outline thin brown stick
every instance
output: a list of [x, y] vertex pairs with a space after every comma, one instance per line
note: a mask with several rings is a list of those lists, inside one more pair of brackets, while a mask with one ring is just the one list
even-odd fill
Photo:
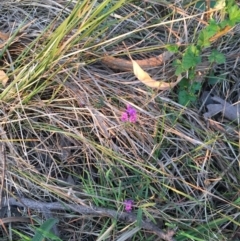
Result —
[[8, 223], [19, 222], [23, 223], [21, 222], [27, 223], [31, 223], [31, 219], [27, 217], [8, 217], [0, 219], [0, 225], [1, 225]]
[[211, 14], [209, 11], [210, 11], [210, 0], [205, 0], [207, 14], [206, 15], [206, 21], [208, 22], [210, 18]]
[[2, 200], [3, 194], [4, 182], [5, 178], [6, 162], [5, 149], [5, 145], [2, 143], [0, 143], [0, 159], [2, 166], [1, 180], [0, 193], [0, 207], [2, 207]]
[[[131, 213], [121, 212], [104, 208], [101, 208], [92, 206], [90, 207], [82, 205], [74, 204], [62, 204], [59, 202], [53, 202], [49, 203], [31, 200], [32, 199], [23, 198], [19, 198], [19, 201], [13, 198], [8, 198], [10, 199], [5, 198], [4, 201], [3, 205], [5, 206], [10, 205], [15, 205], [19, 207], [25, 207], [36, 210], [47, 210], [47, 208], [50, 212], [53, 210], [71, 210], [76, 212], [80, 214], [89, 215], [103, 216], [112, 218], [129, 223], [135, 222], [137, 219], [137, 215]], [[175, 232], [174, 231], [170, 231], [166, 233], [164, 232], [151, 222], [147, 222], [146, 220], [142, 220], [141, 225], [142, 228], [152, 232], [154, 233], [162, 239], [166, 241], [175, 241], [175, 239], [171, 236], [173, 236]]]

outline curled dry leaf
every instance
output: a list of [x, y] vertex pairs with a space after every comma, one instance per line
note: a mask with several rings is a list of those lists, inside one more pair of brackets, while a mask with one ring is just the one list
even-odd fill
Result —
[[157, 81], [151, 78], [148, 73], [143, 70], [138, 64], [136, 61], [132, 60], [133, 67], [133, 71], [136, 77], [142, 82], [148, 86], [154, 88], [158, 88], [160, 82]]
[[8, 77], [4, 71], [0, 70], [0, 81], [5, 88], [7, 82], [9, 78]]
[[175, 82], [168, 83], [161, 81], [157, 81], [151, 78], [148, 73], [143, 70], [139, 65], [137, 62], [132, 59], [131, 59], [133, 67], [133, 71], [135, 75], [138, 79], [139, 80], [146, 85], [152, 88], [157, 88], [160, 90], [168, 90], [174, 87], [177, 83], [181, 81], [182, 77], [180, 76], [179, 76], [177, 81]]

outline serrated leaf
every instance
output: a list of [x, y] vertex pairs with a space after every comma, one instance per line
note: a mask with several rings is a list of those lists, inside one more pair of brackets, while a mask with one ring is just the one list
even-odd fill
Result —
[[192, 82], [191, 88], [191, 92], [195, 93], [196, 92], [200, 90], [202, 86], [201, 82], [194, 82], [193, 84]]
[[188, 70], [188, 79], [190, 80], [194, 80], [196, 76], [196, 72], [195, 68], [191, 68], [193, 69]]
[[183, 78], [180, 82], [179, 84], [180, 90], [183, 90], [188, 88], [189, 84], [189, 80], [187, 78]]
[[195, 56], [199, 56], [200, 52], [199, 48], [197, 46], [191, 45], [187, 48], [187, 51], [186, 52], [193, 54]]
[[171, 45], [167, 45], [166, 48], [168, 51], [175, 53], [179, 52], [178, 51], [179, 46], [175, 44]]
[[178, 100], [180, 104], [184, 106], [188, 106], [191, 102], [195, 102], [197, 98], [194, 94], [192, 94], [185, 90], [180, 90], [178, 94]]
[[182, 66], [178, 66], [175, 72], [175, 75], [178, 76], [184, 72], [185, 71]]
[[177, 59], [173, 61], [173, 66], [176, 67], [182, 64], [181, 60]]
[[210, 46], [210, 38], [214, 36], [220, 29], [220, 28], [215, 21], [216, 20], [210, 20], [210, 22], [208, 26], [200, 32], [198, 41], [198, 45], [203, 47], [207, 47]]
[[235, 3], [235, 0], [228, 0], [227, 3], [227, 8], [228, 8], [232, 7]]
[[184, 56], [183, 59], [183, 68], [186, 70], [191, 69], [189, 68], [194, 67], [201, 62], [201, 58], [202, 57], [198, 56], [189, 55], [188, 54]]
[[182, 62], [178, 59], [173, 61], [173, 66], [176, 68], [175, 75], [178, 76], [185, 71], [183, 67], [182, 66]]
[[213, 50], [209, 57], [209, 60], [211, 63], [216, 62], [217, 64], [221, 64], [226, 62], [226, 58], [225, 58], [224, 54], [223, 54], [216, 50]]
[[233, 22], [236, 23], [240, 22], [240, 10], [238, 6], [237, 5], [233, 5], [235, 6], [230, 7], [228, 11], [229, 15], [230, 22], [231, 21]]
[[178, 96], [178, 100], [179, 104], [184, 105], [182, 106], [187, 106], [188, 102], [189, 104], [188, 92], [185, 90], [181, 90], [180, 92], [179, 90]]
[[193, 46], [189, 46], [183, 56], [182, 63], [182, 67], [186, 70], [191, 69], [189, 68], [194, 67], [201, 62], [201, 57], [199, 56], [199, 52], [198, 48], [192, 45]]

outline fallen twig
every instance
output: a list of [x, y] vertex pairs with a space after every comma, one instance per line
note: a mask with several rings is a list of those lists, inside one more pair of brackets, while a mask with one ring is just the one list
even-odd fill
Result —
[[[59, 202], [54, 202], [48, 203], [44, 202], [36, 201], [26, 198], [19, 198], [19, 201], [13, 198], [4, 198], [3, 201], [3, 206], [14, 205], [20, 207], [24, 207], [37, 210], [47, 210], [47, 208], [50, 212], [53, 210], [68, 210], [68, 209], [76, 212], [80, 214], [89, 215], [104, 216], [112, 218], [129, 223], [135, 222], [137, 220], [137, 216], [135, 214], [123, 212], [119, 212], [117, 211], [104, 208], [94, 207], [92, 206], [90, 207], [82, 205], [74, 204], [62, 204]], [[173, 236], [175, 232], [171, 231], [170, 231], [166, 233], [164, 232], [151, 222], [147, 222], [146, 220], [142, 220], [141, 225], [142, 228], [151, 231], [157, 235], [163, 240], [168, 241], [175, 241], [175, 239], [171, 236]]]
[[5, 149], [5, 145], [4, 143], [0, 143], [0, 160], [2, 168], [1, 178], [0, 191], [0, 209], [2, 205], [2, 199], [4, 186], [5, 180], [6, 163]]
[[[137, 60], [136, 62], [143, 68], [151, 68], [156, 67], [161, 65], [170, 59], [173, 55], [173, 53], [168, 51], [167, 51], [157, 56], [142, 60]], [[126, 71], [132, 70], [132, 62], [128, 60], [123, 59], [105, 55], [101, 61], [110, 68], [119, 70]]]
[[31, 219], [27, 217], [8, 217], [0, 219], [0, 225], [2, 225], [8, 223], [18, 222], [23, 223], [23, 222], [30, 223], [31, 223]]

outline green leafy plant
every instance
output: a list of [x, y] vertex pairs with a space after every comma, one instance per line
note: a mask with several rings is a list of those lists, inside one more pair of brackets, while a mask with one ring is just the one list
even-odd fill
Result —
[[21, 237], [21, 241], [43, 241], [47, 239], [47, 240], [56, 241], [62, 241], [62, 239], [61, 239], [51, 232], [51, 230], [56, 223], [58, 223], [58, 220], [53, 218], [51, 218], [47, 220], [39, 227], [34, 227], [35, 231], [35, 234], [33, 238], [31, 238], [15, 230], [12, 230]]
[[179, 84], [179, 88], [178, 99], [179, 103], [185, 106], [186, 106], [191, 102], [195, 102], [197, 99], [197, 95], [194, 93], [197, 93], [201, 88], [201, 83], [199, 82], [193, 82], [193, 83], [189, 85], [189, 80], [185, 78], [183, 78]]
[[36, 230], [35, 234], [31, 241], [42, 241], [46, 238], [50, 239], [51, 240], [57, 241], [61, 241], [61, 239], [57, 237], [57, 236], [50, 232], [50, 231], [57, 222], [58, 224], [58, 220], [53, 218], [51, 218], [47, 220], [38, 228], [35, 228]]
[[[182, 55], [181, 59], [178, 59], [173, 62], [174, 67], [176, 68], [175, 75], [178, 76], [181, 74], [186, 73], [187, 78], [182, 79], [179, 85], [178, 94], [178, 99], [179, 103], [185, 106], [195, 102], [197, 100], [197, 96], [201, 89], [202, 84], [196, 80], [196, 68], [202, 61], [202, 53], [205, 48], [210, 47], [212, 42], [219, 37], [220, 37], [233, 26], [240, 22], [240, 11], [234, 0], [229, 0], [225, 5], [224, 10], [227, 14], [227, 18], [218, 23], [214, 19], [210, 19], [208, 26], [199, 33], [197, 42], [196, 44], [192, 44], [187, 47]], [[208, 61], [212, 64], [216, 63], [221, 64], [226, 61], [225, 56], [216, 49], [211, 49], [211, 53], [208, 58]], [[167, 46], [169, 51], [176, 52], [176, 48]]]

